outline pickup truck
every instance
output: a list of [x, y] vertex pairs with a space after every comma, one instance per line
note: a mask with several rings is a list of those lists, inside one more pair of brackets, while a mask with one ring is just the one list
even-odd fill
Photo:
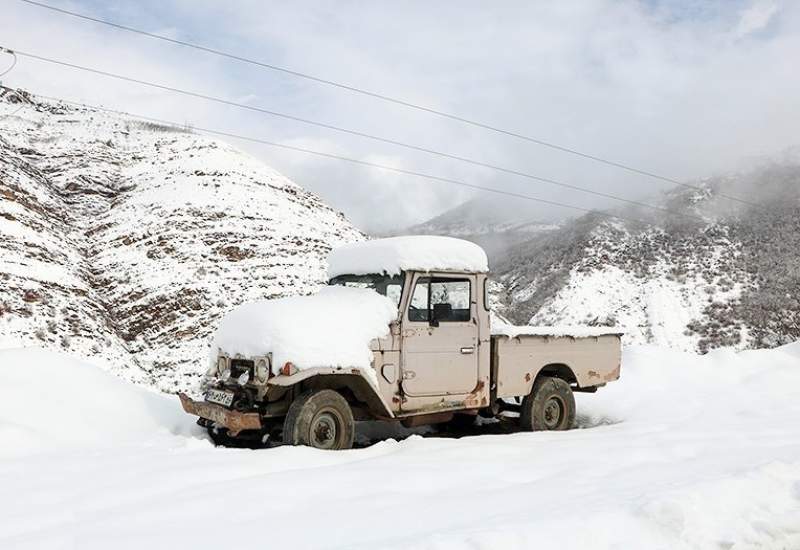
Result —
[[488, 261], [482, 249], [473, 243], [448, 237], [412, 236], [373, 240], [335, 248], [329, 257], [329, 286], [315, 296], [284, 298], [243, 306], [221, 322], [204, 385], [205, 396], [201, 401], [179, 393], [184, 411], [197, 416], [215, 442], [260, 439], [327, 449], [348, 449], [353, 443], [356, 420], [398, 421], [408, 427], [447, 422], [473, 422], [476, 416], [513, 418], [522, 430], [567, 430], [574, 425], [576, 410], [573, 392], [593, 392], [620, 377], [621, 331], [607, 327], [517, 327], [498, 320], [490, 311], [488, 289]]

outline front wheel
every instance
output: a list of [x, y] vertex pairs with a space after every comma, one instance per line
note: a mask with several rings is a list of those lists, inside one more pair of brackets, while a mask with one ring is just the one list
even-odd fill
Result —
[[333, 390], [324, 389], [316, 391], [310, 390], [297, 397], [292, 403], [284, 422], [283, 435], [283, 442], [287, 444], [308, 446], [321, 449], [332, 450], [348, 449], [352, 447], [354, 436], [354, 420], [351, 408], [342, 395]]
[[521, 407], [520, 421], [522, 429], [527, 431], [552, 430], [568, 430], [574, 425], [576, 410], [574, 396], [569, 384], [564, 380], [557, 378], [542, 376], [535, 381], [531, 393], [524, 398]]

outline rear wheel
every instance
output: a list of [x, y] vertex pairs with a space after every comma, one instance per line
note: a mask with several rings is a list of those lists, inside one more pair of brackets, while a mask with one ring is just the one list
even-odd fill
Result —
[[352, 447], [354, 436], [354, 420], [351, 408], [342, 395], [333, 390], [310, 390], [300, 395], [292, 402], [284, 423], [283, 434], [284, 443], [294, 445], [303, 445], [321, 449], [333, 450], [348, 449]]
[[524, 398], [521, 406], [520, 423], [523, 430], [533, 431], [546, 430], [568, 430], [574, 425], [576, 407], [573, 393], [568, 383], [560, 378], [541, 376], [535, 381], [531, 393]]

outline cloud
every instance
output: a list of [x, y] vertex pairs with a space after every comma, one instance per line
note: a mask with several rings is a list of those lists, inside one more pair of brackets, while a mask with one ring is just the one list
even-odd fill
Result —
[[771, 22], [779, 11], [779, 7], [776, 2], [769, 0], [756, 0], [747, 8], [741, 12], [741, 16], [739, 22], [735, 31], [735, 35], [740, 38], [762, 30]]
[[[552, 2], [360, 2], [321, 0], [310, 3], [242, 1], [177, 0], [133, 5], [78, 2], [63, 5], [155, 32], [169, 28], [170, 35], [450, 112], [680, 179], [705, 176], [734, 167], [741, 158], [773, 155], [795, 144], [800, 108], [800, 76], [795, 66], [800, 44], [800, 5], [793, 3], [676, 0]], [[65, 17], [10, 1], [0, 21], [0, 44], [233, 99], [239, 98], [258, 106], [427, 147], [638, 200], [659, 192], [666, 184], [531, 144], [323, 85]], [[613, 201], [357, 137], [23, 60], [6, 81], [41, 93], [67, 97], [282, 142], [310, 143], [321, 149], [360, 159], [380, 158], [414, 170], [588, 207], [614, 206]], [[471, 196], [461, 188], [245, 143], [237, 144], [318, 194], [370, 231], [415, 224]]]

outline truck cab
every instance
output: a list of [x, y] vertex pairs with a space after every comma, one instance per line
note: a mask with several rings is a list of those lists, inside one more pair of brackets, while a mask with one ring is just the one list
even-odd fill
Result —
[[373, 274], [364, 276], [344, 275], [331, 279], [330, 285], [365, 285], [392, 298], [397, 304], [398, 314], [387, 336], [376, 340], [373, 346], [380, 390], [393, 414], [406, 415], [464, 409], [465, 403], [475, 406], [486, 405], [489, 396], [480, 390], [488, 387], [490, 352], [490, 320], [486, 293], [487, 273], [460, 271], [418, 271], [406, 270], [400, 276], [390, 277]]

